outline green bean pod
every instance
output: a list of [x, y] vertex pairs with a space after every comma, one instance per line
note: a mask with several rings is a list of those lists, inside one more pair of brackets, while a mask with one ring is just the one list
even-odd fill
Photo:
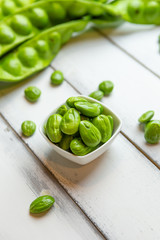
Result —
[[120, 16], [126, 21], [138, 24], [155, 24], [159, 25], [160, 23], [160, 1], [158, 0], [134, 0], [118, 0], [108, 5], [107, 6], [108, 11], [109, 10], [111, 14], [118, 16]]
[[[0, 56], [1, 56], [8, 52], [17, 46], [28, 40], [32, 38], [43, 31], [52, 27], [55, 25], [66, 22], [76, 19], [81, 18], [89, 14], [92, 17], [98, 17], [98, 20], [102, 16], [108, 16], [108, 20], [110, 20], [110, 16], [108, 14], [104, 4], [98, 2], [78, 0], [48, 0], [46, 1], [40, 1], [25, 7], [16, 13], [5, 18], [0, 22]], [[69, 32], [69, 38], [73, 31]], [[66, 39], [64, 42], [68, 40]]]
[[[64, 42], [68, 41], [72, 34], [85, 28], [87, 21], [82, 20], [80, 21], [73, 21], [69, 23], [58, 25], [43, 32], [36, 37], [25, 43], [12, 52], [7, 55], [0, 60], [0, 81], [11, 82], [15, 82], [20, 81], [29, 76], [43, 69], [49, 65], [58, 52], [60, 48], [64, 43]], [[70, 33], [70, 35], [67, 34]]]

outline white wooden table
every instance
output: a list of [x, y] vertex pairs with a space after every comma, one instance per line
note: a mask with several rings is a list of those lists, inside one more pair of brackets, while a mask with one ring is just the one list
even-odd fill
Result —
[[[145, 143], [143, 133], [136, 122], [140, 114], [152, 108], [156, 113], [156, 117], [160, 119], [160, 58], [157, 41], [160, 31], [160, 27], [146, 26], [138, 26], [126, 24], [115, 30], [90, 31], [79, 37], [72, 40], [65, 45], [51, 65], [44, 71], [32, 78], [12, 86], [0, 85], [0, 178], [1, 201], [0, 206], [0, 240], [51, 239], [61, 240], [65, 239], [86, 240], [102, 239], [117, 240], [160, 240], [160, 234], [160, 144], [152, 146]], [[115, 83], [115, 88], [112, 94], [108, 97], [103, 98], [103, 102], [119, 114], [123, 121], [123, 129], [109, 150], [98, 159], [85, 166], [80, 166], [70, 162], [58, 155], [42, 137], [38, 129], [32, 138], [22, 138], [20, 128], [22, 121], [27, 120], [34, 120], [38, 127], [47, 114], [70, 96], [78, 94], [88, 94], [97, 88], [100, 81], [109, 79]], [[29, 215], [28, 210], [30, 203], [45, 190], [55, 197], [56, 203], [51, 211], [44, 216], [35, 218]], [[24, 99], [24, 89], [30, 85], [34, 85], [42, 89], [42, 96], [37, 103], [32, 104]], [[50, 85], [50, 76], [54, 69], [59, 69], [64, 73], [66, 81], [57, 88]]]

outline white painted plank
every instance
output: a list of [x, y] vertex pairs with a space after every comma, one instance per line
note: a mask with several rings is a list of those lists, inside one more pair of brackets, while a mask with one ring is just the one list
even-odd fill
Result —
[[159, 27], [151, 26], [139, 25], [127, 23], [125, 24], [124, 24], [120, 27], [110, 32], [106, 30], [101, 30], [101, 32], [111, 39], [111, 40], [119, 46], [126, 51], [143, 64], [148, 68], [160, 76], [160, 70], [159, 66], [160, 58], [158, 39], [158, 38], [160, 34], [160, 29]]
[[[120, 135], [110, 149], [97, 160], [85, 166], [81, 166], [74, 164], [63, 158], [53, 151], [51, 146], [43, 139], [38, 130], [32, 138], [24, 139], [47, 167], [55, 175], [58, 180], [86, 213], [89, 217], [108, 238], [112, 240], [118, 239], [119, 240], [141, 240], [143, 239], [148, 240], [152, 239], [156, 240], [160, 239], [159, 223], [160, 219], [160, 208], [159, 204], [160, 194], [160, 174], [158, 169], [132, 146], [131, 144]], [[44, 115], [56, 107], [57, 102], [63, 101], [68, 97], [76, 93], [70, 86], [65, 83], [57, 88], [52, 88], [48, 84], [50, 75], [52, 70], [48, 69], [37, 78], [33, 79], [32, 84], [37, 86], [43, 89], [44, 97], [34, 105], [29, 104], [23, 97], [23, 90], [29, 83], [25, 83], [1, 99], [0, 109], [10, 123], [20, 135], [20, 125], [23, 120], [28, 118], [33, 115], [32, 119], [39, 125]]]
[[139, 116], [146, 111], [152, 109], [156, 112], [155, 118], [159, 118], [159, 102], [160, 80], [147, 70], [112, 44], [97, 33], [95, 32], [91, 32], [73, 40], [63, 48], [55, 60], [51, 64], [57, 69], [61, 69], [64, 73], [66, 78], [83, 94], [88, 94], [93, 91], [96, 90], [100, 82], [104, 80], [112, 80], [115, 84], [115, 88], [112, 94], [108, 97], [103, 98], [103, 102], [107, 104], [111, 108], [113, 108], [121, 117], [123, 121], [123, 127], [122, 129], [126, 135], [157, 163], [160, 165], [160, 149], [159, 145], [152, 146], [145, 143], [144, 134], [139, 128], [138, 121]]
[[[0, 239], [14, 240], [20, 240], [37, 239], [41, 240], [54, 238], [63, 240], [75, 239], [79, 240], [88, 239], [103, 239], [103, 238], [88, 220], [76, 205], [64, 191], [57, 182], [43, 166], [35, 156], [28, 151], [0, 117], [0, 127], [1, 131], [0, 138], [0, 150], [1, 154], [0, 169], [0, 186], [1, 192], [0, 213]], [[30, 203], [41, 193], [42, 189], [47, 189], [55, 198], [56, 203], [55, 203], [53, 208], [45, 215], [41, 217], [32, 217], [28, 211]]]

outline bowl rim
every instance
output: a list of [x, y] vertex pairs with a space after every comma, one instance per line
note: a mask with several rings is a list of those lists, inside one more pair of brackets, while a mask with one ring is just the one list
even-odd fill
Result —
[[72, 97], [82, 97], [91, 101], [92, 102], [100, 103], [103, 107], [114, 115], [118, 121], [119, 122], [118, 126], [116, 130], [113, 134], [109, 140], [93, 151], [83, 156], [79, 156], [75, 155], [74, 154], [62, 149], [49, 140], [47, 136], [44, 133], [44, 126], [48, 119], [52, 114], [56, 113], [56, 111], [60, 106], [65, 105], [66, 105], [66, 102], [61, 103], [58, 107], [51, 111], [39, 126], [39, 130], [42, 136], [51, 144], [54, 149], [57, 149], [58, 153], [60, 150], [63, 154], [63, 156], [67, 154], [69, 156], [66, 158], [72, 157], [73, 159], [73, 157], [80, 160], [84, 159], [88, 157], [90, 157], [94, 154], [102, 149], [112, 141], [117, 136], [120, 131], [122, 127], [122, 121], [120, 117], [103, 103], [97, 100], [85, 95], [77, 95]]

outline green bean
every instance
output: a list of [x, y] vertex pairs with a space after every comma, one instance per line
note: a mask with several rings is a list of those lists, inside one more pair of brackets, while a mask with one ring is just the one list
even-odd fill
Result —
[[138, 120], [140, 123], [146, 123], [150, 121], [153, 117], [154, 115], [154, 111], [150, 110], [152, 111], [148, 111], [141, 115]]
[[54, 71], [51, 76], [51, 83], [54, 85], [58, 85], [62, 84], [63, 80], [64, 82], [64, 77], [62, 72], [57, 70], [58, 71]]
[[[108, 21], [112, 23], [117, 20], [115, 18], [111, 19], [106, 9], [106, 5], [98, 2], [78, 0], [49, 0], [45, 1], [40, 1], [23, 8], [19, 11], [14, 14], [7, 17], [3, 19], [0, 23], [0, 57], [17, 46], [39, 34], [42, 30], [46, 30], [60, 23], [68, 22], [68, 21], [84, 17], [85, 15], [89, 15], [94, 18], [97, 17], [100, 19], [105, 16], [104, 22]], [[66, 35], [64, 39], [64, 43], [68, 41], [68, 40], [72, 34], [72, 29]]]
[[107, 4], [107, 9], [111, 11], [110, 12], [111, 14], [115, 14], [117, 16], [121, 16], [122, 18], [123, 19], [130, 22], [138, 24], [155, 24], [159, 25], [160, 23], [160, 14], [159, 16], [160, 8], [160, 1], [158, 0], [134, 0], [117, 0], [112, 3], [108, 5]]
[[26, 99], [30, 101], [31, 102], [36, 102], [39, 98], [41, 94], [41, 90], [36, 87], [32, 86], [30, 86], [26, 88], [24, 92], [25, 94]]
[[33, 135], [36, 129], [36, 124], [32, 121], [27, 121], [29, 120], [25, 121], [24, 121], [21, 126], [21, 128], [23, 135], [29, 137]]
[[62, 24], [49, 29], [43, 32], [36, 37], [28, 41], [6, 56], [0, 60], [0, 80], [3, 81], [13, 82], [20, 81], [25, 78], [43, 69], [49, 65], [58, 52], [66, 37], [66, 33], [68, 36], [68, 32], [71, 31], [74, 33], [85, 28], [85, 27], [88, 22], [82, 20], [80, 21], [73, 21], [69, 23]]

